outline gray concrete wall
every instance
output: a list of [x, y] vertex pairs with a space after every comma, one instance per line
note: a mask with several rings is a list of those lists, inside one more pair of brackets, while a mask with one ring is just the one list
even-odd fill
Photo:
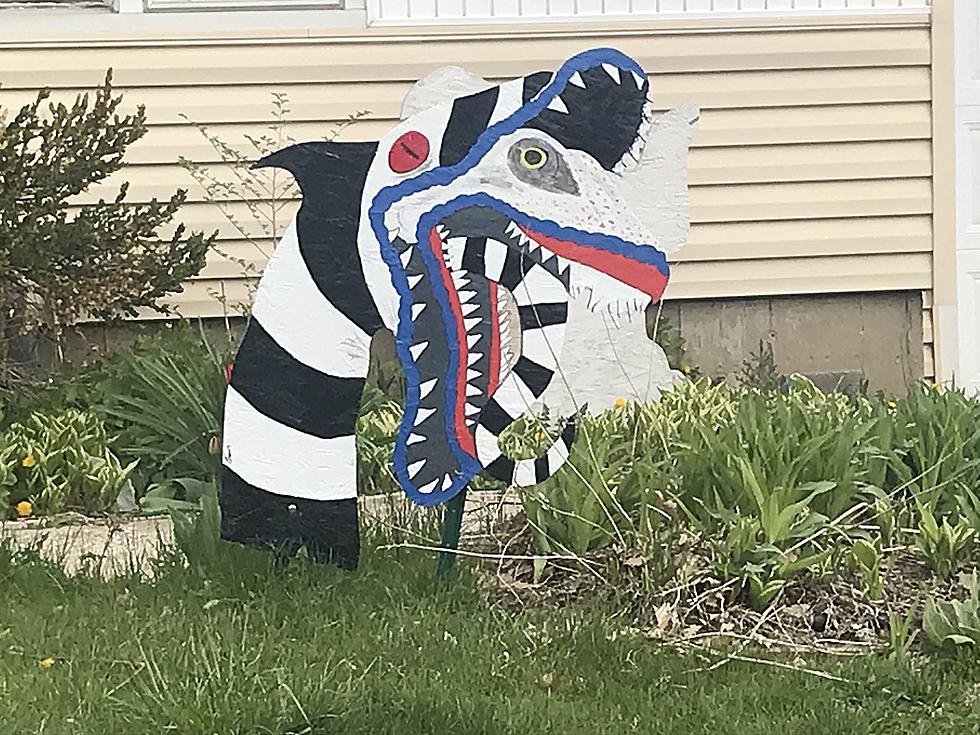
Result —
[[771, 342], [777, 368], [782, 373], [798, 372], [810, 376], [823, 386], [833, 385], [842, 377], [847, 384], [866, 377], [871, 388], [900, 392], [924, 374], [921, 294], [917, 291], [835, 295], [818, 295], [700, 301], [681, 301], [665, 303], [664, 312], [685, 338], [687, 350], [704, 375], [734, 377], [749, 354], [758, 351], [760, 340]]

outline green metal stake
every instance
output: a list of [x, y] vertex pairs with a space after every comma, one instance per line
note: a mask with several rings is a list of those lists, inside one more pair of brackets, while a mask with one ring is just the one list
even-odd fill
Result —
[[455, 570], [457, 554], [453, 553], [458, 547], [466, 495], [466, 487], [446, 503], [442, 531], [441, 547], [450, 551], [443, 551], [439, 553], [436, 574], [437, 579], [444, 580], [451, 578]]

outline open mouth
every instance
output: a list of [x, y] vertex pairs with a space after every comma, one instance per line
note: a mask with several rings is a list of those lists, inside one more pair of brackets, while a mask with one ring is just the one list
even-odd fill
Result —
[[[405, 437], [406, 454], [405, 469], [413, 485], [423, 494], [447, 492], [463, 479], [445, 472], [446, 463], [434, 458], [459, 459], [456, 448], [479, 466], [474, 438], [475, 423], [503, 381], [513, 372], [512, 381], [521, 385], [520, 399], [530, 404], [541, 396], [557, 371], [568, 313], [569, 292], [574, 283], [575, 268], [591, 268], [606, 273], [653, 300], [659, 299], [668, 280], [663, 266], [644, 262], [628, 249], [644, 252], [653, 248], [624, 243], [604, 235], [589, 235], [532, 219], [498, 202], [494, 206], [466, 205], [426, 227], [426, 243], [406, 250], [402, 260], [412, 292], [411, 315], [413, 326], [409, 353], [416, 375], [408, 381], [418, 387], [418, 405]], [[518, 404], [510, 409], [524, 414], [530, 406]], [[494, 428], [499, 432], [506, 428], [506, 414]]]

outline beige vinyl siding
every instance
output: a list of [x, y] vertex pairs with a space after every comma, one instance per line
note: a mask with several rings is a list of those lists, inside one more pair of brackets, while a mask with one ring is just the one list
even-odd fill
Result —
[[[354, 112], [369, 111], [364, 119], [343, 131], [341, 140], [375, 140], [395, 122], [403, 94], [414, 80], [440, 65], [456, 64], [494, 80], [548, 68], [577, 51], [593, 46], [615, 46], [637, 58], [652, 74], [652, 88], [660, 111], [690, 99], [702, 105], [702, 118], [690, 159], [692, 233], [689, 245], [679, 252], [667, 298], [680, 299], [917, 289], [926, 293], [926, 352], [931, 356], [932, 326], [928, 310], [933, 252], [930, 33], [927, 15], [876, 23], [754, 27], [735, 25], [727, 29], [690, 22], [678, 31], [663, 23], [644, 24], [341, 32], [313, 39], [281, 33], [264, 37], [201, 35], [171, 40], [140, 36], [52, 42], [18, 42], [0, 35], [0, 106], [24, 103], [41, 84], [56, 86], [60, 97], [96, 83], [110, 64], [129, 107], [145, 103], [152, 131], [132, 149], [124, 175], [88, 193], [88, 199], [111, 195], [116, 181], [129, 179], [134, 200], [165, 196], [179, 185], [188, 188], [190, 201], [180, 215], [191, 228], [220, 231], [222, 251], [260, 270], [265, 260], [176, 163], [179, 154], [203, 163], [217, 162], [213, 150], [183, 117], [202, 123], [225, 141], [238, 141], [268, 124], [272, 92], [288, 95], [295, 138], [320, 138]], [[231, 303], [249, 298], [239, 265], [215, 253], [204, 272], [174, 301], [184, 315], [219, 316], [224, 308], [213, 295], [221, 292]], [[224, 208], [243, 222], [249, 237], [262, 237], [242, 202], [228, 202]]]

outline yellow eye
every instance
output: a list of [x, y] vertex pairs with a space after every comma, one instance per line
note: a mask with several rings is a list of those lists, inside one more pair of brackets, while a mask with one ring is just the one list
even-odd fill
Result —
[[520, 164], [525, 168], [529, 170], [536, 170], [541, 168], [547, 163], [548, 155], [546, 151], [539, 147], [533, 146], [532, 147], [522, 148], [520, 152]]

